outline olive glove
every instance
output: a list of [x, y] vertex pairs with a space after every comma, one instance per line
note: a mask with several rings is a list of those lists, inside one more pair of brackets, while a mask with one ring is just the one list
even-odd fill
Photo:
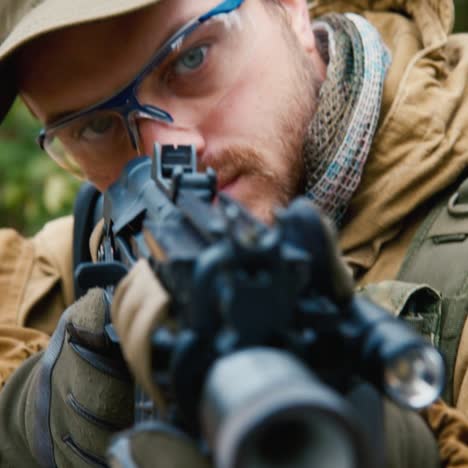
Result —
[[94, 289], [73, 305], [63, 314], [46, 350], [28, 359], [12, 376], [0, 394], [0, 467], [93, 467], [106, 466], [105, 454], [111, 435], [116, 431], [130, 426], [133, 418], [133, 385], [122, 358], [116, 353], [111, 353], [104, 334], [105, 303], [102, 289]]
[[208, 468], [212, 466], [208, 459], [204, 457], [193, 440], [173, 427], [157, 421], [149, 421], [136, 425], [130, 430], [118, 434], [111, 444], [108, 453], [108, 460], [110, 468]]
[[[146, 260], [139, 260], [117, 287], [112, 305], [112, 322], [121, 341], [122, 351], [136, 381], [153, 400], [163, 420], [167, 409], [163, 393], [154, 381], [152, 371], [151, 338], [156, 328], [168, 323], [169, 295], [155, 276]], [[108, 450], [108, 462], [112, 468], [136, 467], [141, 468], [208, 468], [212, 466], [194, 441], [177, 429], [161, 421], [147, 421], [136, 425], [129, 430], [118, 434], [114, 439]]]

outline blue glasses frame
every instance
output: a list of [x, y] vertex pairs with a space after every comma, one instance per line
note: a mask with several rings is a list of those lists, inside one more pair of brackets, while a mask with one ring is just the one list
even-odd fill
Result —
[[138, 135], [134, 117], [144, 117], [166, 123], [173, 123], [173, 118], [166, 110], [150, 105], [140, 103], [136, 95], [137, 88], [147, 74], [163, 62], [172, 51], [173, 44], [191, 33], [208, 20], [217, 15], [229, 13], [239, 8], [246, 0], [225, 0], [201, 16], [191, 20], [183, 26], [162, 45], [150, 60], [129, 84], [112, 96], [98, 103], [64, 117], [42, 129], [36, 141], [42, 150], [48, 133], [90, 113], [103, 110], [111, 110], [120, 114], [123, 118], [133, 146], [136, 150], [138, 144]]

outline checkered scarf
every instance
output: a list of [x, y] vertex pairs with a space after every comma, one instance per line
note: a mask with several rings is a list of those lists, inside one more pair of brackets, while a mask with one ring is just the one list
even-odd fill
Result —
[[328, 39], [328, 56], [327, 77], [320, 90], [318, 110], [307, 130], [308, 134], [304, 148], [304, 155], [306, 174], [306, 193], [339, 227], [350, 200], [360, 181], [363, 168], [370, 150], [379, 117], [384, 78], [390, 62], [390, 56], [377, 31], [363, 17], [353, 14], [331, 14], [320, 18], [311, 25], [319, 36], [326, 32]]

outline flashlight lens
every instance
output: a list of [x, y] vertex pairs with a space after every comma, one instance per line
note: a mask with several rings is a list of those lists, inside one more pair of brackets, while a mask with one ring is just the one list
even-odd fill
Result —
[[386, 369], [384, 379], [385, 389], [388, 395], [398, 403], [407, 407], [414, 409], [419, 409], [429, 405], [440, 395], [444, 382], [444, 365], [443, 360], [440, 354], [436, 349], [429, 346], [422, 346], [424, 347], [411, 348], [393, 358], [389, 363]]

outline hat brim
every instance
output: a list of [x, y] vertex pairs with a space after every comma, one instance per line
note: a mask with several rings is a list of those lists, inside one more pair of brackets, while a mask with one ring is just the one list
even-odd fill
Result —
[[0, 123], [2, 122], [10, 109], [17, 95], [17, 90], [14, 77], [11, 72], [9, 72], [7, 63], [0, 63], [0, 85], [1, 89], [0, 96]]

